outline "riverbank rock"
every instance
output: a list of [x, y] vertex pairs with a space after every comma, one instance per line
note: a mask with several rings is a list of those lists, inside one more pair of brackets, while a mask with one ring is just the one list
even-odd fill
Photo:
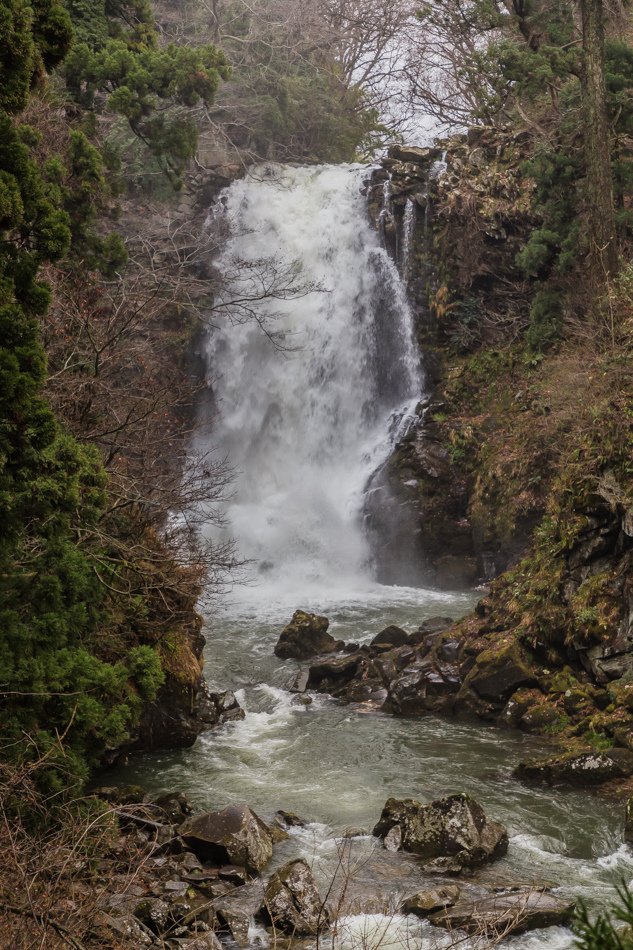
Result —
[[213, 693], [206, 689], [203, 699], [200, 703], [199, 716], [204, 725], [206, 731], [228, 722], [241, 720], [245, 719], [245, 712], [239, 704], [233, 692], [229, 690], [222, 693]]
[[580, 754], [574, 753], [540, 759], [525, 760], [519, 764], [514, 773], [522, 781], [552, 784], [565, 784], [582, 787], [600, 784], [615, 779], [627, 778], [633, 775], [633, 751], [621, 748], [615, 748], [604, 752], [589, 751]]
[[456, 903], [460, 896], [461, 890], [459, 886], [449, 885], [421, 891], [408, 897], [401, 906], [400, 911], [404, 914], [413, 914], [420, 917], [426, 917], [452, 906]]
[[497, 822], [489, 821], [480, 805], [466, 794], [457, 794], [425, 804], [412, 799], [399, 800], [392, 798], [388, 800], [373, 833], [384, 839], [396, 828], [400, 829], [401, 849], [416, 854], [432, 863], [432, 869], [442, 873], [459, 873], [465, 869], [476, 867], [505, 855], [508, 847], [508, 836], [505, 828]]
[[394, 625], [390, 625], [382, 630], [377, 636], [372, 639], [370, 646], [375, 647], [391, 648], [403, 646], [409, 643], [409, 636], [406, 631]]
[[336, 640], [327, 632], [329, 625], [329, 620], [325, 617], [306, 612], [298, 609], [294, 614], [290, 623], [284, 628], [274, 649], [275, 655], [282, 659], [307, 659], [320, 655], [334, 652], [343, 649], [345, 643]]
[[517, 688], [535, 684], [535, 675], [516, 640], [509, 637], [496, 642], [476, 656], [474, 665], [464, 681], [464, 689], [474, 690], [477, 695], [485, 699], [499, 702], [508, 698]]
[[247, 947], [249, 943], [248, 935], [251, 921], [261, 910], [264, 900], [264, 888], [261, 881], [257, 880], [250, 883], [236, 888], [213, 902], [213, 907], [219, 921], [221, 929], [228, 933], [238, 947]]
[[272, 876], [265, 889], [263, 915], [274, 928], [292, 936], [315, 936], [326, 927], [329, 920], [327, 911], [323, 906], [313, 874], [306, 861], [300, 858], [285, 865]]
[[539, 928], [568, 924], [574, 912], [575, 903], [560, 899], [543, 889], [522, 887], [498, 892], [487, 891], [482, 897], [461, 899], [429, 918], [432, 924], [452, 931], [460, 930], [494, 939]]
[[211, 861], [218, 865], [232, 864], [244, 867], [248, 870], [258, 872], [262, 870], [272, 857], [273, 843], [270, 831], [264, 822], [247, 806], [242, 804], [228, 807], [221, 811], [208, 813], [189, 820], [180, 828], [180, 835], [186, 845], [203, 860]]

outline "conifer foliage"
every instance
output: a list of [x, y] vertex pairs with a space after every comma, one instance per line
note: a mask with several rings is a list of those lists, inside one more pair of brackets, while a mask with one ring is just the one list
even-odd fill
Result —
[[[99, 520], [105, 503], [105, 476], [98, 453], [65, 434], [41, 393], [46, 377], [46, 359], [40, 339], [39, 320], [49, 304], [49, 289], [38, 277], [40, 266], [67, 255], [71, 239], [70, 223], [59, 187], [46, 179], [33, 156], [36, 134], [19, 120], [32, 88], [63, 58], [71, 39], [71, 24], [66, 10], [53, 0], [29, 4], [21, 0], [10, 0], [1, 10], [3, 36], [9, 39], [9, 53], [3, 56], [0, 89], [0, 526], [0, 717], [8, 749], [19, 755], [25, 731], [35, 737], [38, 754], [63, 748], [57, 741], [62, 733], [65, 738], [64, 771], [81, 777], [108, 745], [121, 741], [139, 706], [145, 685], [152, 693], [160, 683], [160, 663], [150, 648], [135, 647], [124, 660], [110, 663], [98, 659], [92, 642], [103, 610], [103, 589], [92, 567], [88, 529]], [[47, 780], [58, 782], [51, 768]]]

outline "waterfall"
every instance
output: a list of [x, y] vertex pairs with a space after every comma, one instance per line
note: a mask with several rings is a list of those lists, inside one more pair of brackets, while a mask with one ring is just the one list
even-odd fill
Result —
[[[360, 515], [365, 487], [407, 425], [421, 391], [419, 361], [413, 339], [412, 319], [398, 271], [370, 225], [361, 189], [368, 170], [360, 166], [263, 167], [225, 191], [221, 206], [228, 237], [217, 264], [227, 283], [226, 298], [265, 297], [234, 305], [234, 315], [209, 334], [207, 358], [216, 411], [212, 445], [237, 471], [226, 513], [227, 527], [263, 587], [294, 589], [297, 595], [368, 579], [368, 552]], [[276, 282], [282, 285], [269, 297], [261, 293], [265, 284], [269, 290]]]

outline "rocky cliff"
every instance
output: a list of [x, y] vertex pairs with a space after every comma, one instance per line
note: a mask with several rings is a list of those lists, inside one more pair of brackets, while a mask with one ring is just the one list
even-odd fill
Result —
[[[406, 550], [413, 577], [445, 588], [493, 580], [489, 593], [472, 615], [428, 648], [415, 647], [415, 656], [399, 657], [388, 685], [391, 707], [399, 710], [395, 679], [408, 677], [404, 711], [460, 710], [543, 734], [572, 737], [599, 749], [618, 744], [633, 749], [631, 582], [633, 488], [630, 462], [633, 437], [630, 409], [633, 387], [628, 357], [631, 341], [631, 296], [623, 285], [615, 289], [610, 304], [615, 329], [606, 341], [600, 326], [580, 327], [573, 312], [568, 313], [562, 338], [543, 352], [529, 348], [524, 338], [536, 282], [521, 271], [516, 257], [539, 222], [532, 203], [534, 185], [524, 171], [529, 145], [528, 137], [477, 129], [466, 137], [445, 142], [440, 149], [393, 148], [367, 188], [370, 211], [407, 278], [427, 370], [427, 390], [415, 422], [373, 484], [366, 515], [380, 577], [389, 583], [392, 552]], [[383, 512], [398, 511], [395, 531]], [[442, 652], [453, 643], [450, 664]]]

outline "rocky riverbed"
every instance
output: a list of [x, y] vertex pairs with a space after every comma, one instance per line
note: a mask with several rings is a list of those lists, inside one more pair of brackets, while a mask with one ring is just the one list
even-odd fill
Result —
[[[245, 948], [262, 942], [295, 941], [318, 937], [338, 946], [340, 924], [363, 908], [407, 921], [408, 929], [450, 947], [442, 935], [448, 930], [453, 941], [463, 942], [466, 934], [494, 940], [530, 930], [568, 924], [574, 911], [574, 901], [556, 896], [544, 882], [522, 882], [503, 874], [494, 881], [479, 881], [475, 870], [504, 856], [508, 848], [508, 831], [499, 823], [489, 819], [478, 803], [463, 793], [425, 804], [412, 799], [388, 799], [372, 834], [351, 829], [339, 840], [340, 863], [323, 895], [306, 858], [298, 857], [284, 863], [272, 860], [277, 847], [308, 824], [298, 816], [280, 810], [265, 822], [244, 803], [197, 815], [184, 793], [151, 796], [134, 787], [125, 789], [101, 788], [95, 793], [114, 808], [121, 826], [120, 861], [133, 845], [138, 855], [133, 875], [114, 874], [107, 889], [98, 925], [119, 935], [127, 945], [150, 948], [171, 947], [183, 950], [220, 950], [223, 944]], [[358, 896], [356, 870], [361, 854], [364, 867], [373, 866], [374, 887]], [[390, 876], [391, 888], [383, 886]]]
[[[564, 714], [566, 724], [585, 723], [588, 702], [605, 709], [614, 701], [607, 688], [596, 686], [588, 673], [552, 672], [534, 661], [514, 638], [477, 631], [478, 636], [443, 616], [429, 618], [410, 634], [395, 624], [386, 627], [367, 644], [344, 643], [328, 634], [328, 618], [298, 610], [282, 632], [274, 652], [279, 657], [311, 662], [297, 675], [290, 689], [298, 693], [313, 690], [330, 694], [346, 702], [367, 703], [399, 716], [414, 716], [431, 713], [475, 718], [546, 735], [555, 741], [560, 730], [556, 727]], [[614, 747], [592, 748], [580, 739], [569, 744], [570, 729], [566, 729], [566, 751], [519, 763], [515, 774], [524, 780], [587, 786], [630, 779], [633, 774], [633, 752], [616, 732]], [[477, 610], [483, 615], [486, 607], [481, 603]]]
[[[419, 590], [372, 588], [346, 594], [345, 601], [305, 599], [306, 614], [329, 619], [320, 623], [318, 655], [299, 660], [274, 656], [275, 648], [293, 613], [292, 603], [252, 598], [216, 617], [207, 631], [206, 671], [213, 690], [220, 694], [230, 684], [244, 714], [203, 734], [191, 749], [131, 757], [128, 765], [108, 774], [108, 785], [138, 783], [154, 798], [163, 788], [187, 790], [196, 816], [219, 812], [245, 801], [268, 828], [274, 828], [278, 809], [301, 816], [302, 823], [284, 828], [289, 837], [273, 842], [272, 859], [245, 883], [261, 890], [276, 872], [300, 859], [307, 864], [334, 920], [324, 940], [342, 950], [385, 945], [427, 950], [445, 947], [468, 902], [484, 908], [493, 901], [495, 917], [509, 900], [513, 917], [520, 902], [544, 909], [546, 896], [569, 905], [582, 898], [592, 909], [607, 906], [618, 880], [633, 878], [633, 855], [623, 843], [623, 804], [562, 786], [519, 782], [513, 774], [520, 762], [546, 755], [552, 742], [514, 729], [499, 730], [475, 718], [425, 711], [419, 715], [394, 715], [383, 708], [385, 700], [337, 698], [301, 683], [314, 666], [376, 651], [376, 658], [391, 653], [385, 642], [381, 652], [370, 644], [391, 625], [409, 637], [424, 626], [429, 637], [432, 617], [458, 618], [472, 602], [472, 596]], [[415, 802], [422, 806], [463, 793], [478, 802], [489, 822], [502, 824], [508, 835], [507, 853], [456, 875], [427, 865], [440, 860], [401, 847], [409, 840], [403, 820], [373, 836], [388, 801]], [[536, 917], [535, 929], [507, 935], [503, 943], [514, 950], [571, 950], [574, 941], [569, 927]], [[270, 922], [254, 907], [248, 943], [271, 942]], [[416, 902], [435, 913], [452, 910], [448, 931], [411, 910]], [[281, 651], [292, 650], [293, 634], [289, 631]], [[232, 941], [228, 930], [216, 930], [223, 942]], [[151, 896], [162, 899], [160, 887], [150, 886]], [[304, 936], [300, 941], [314, 944], [315, 936]], [[456, 856], [444, 855], [444, 863], [452, 864]], [[291, 939], [278, 932], [276, 943]]]

